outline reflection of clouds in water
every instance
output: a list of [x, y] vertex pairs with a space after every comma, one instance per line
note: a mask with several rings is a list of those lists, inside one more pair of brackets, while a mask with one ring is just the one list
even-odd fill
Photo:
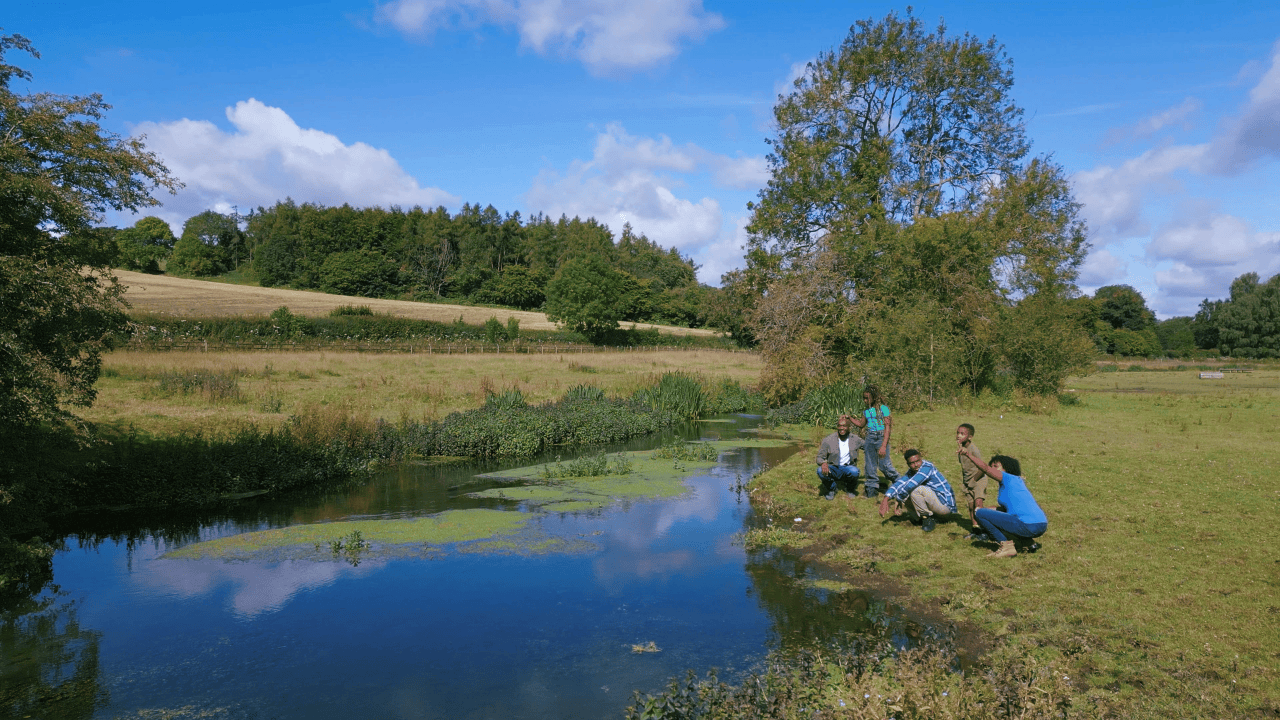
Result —
[[628, 579], [640, 579], [673, 574], [720, 561], [726, 556], [742, 555], [741, 548], [734, 547], [727, 537], [714, 548], [678, 549], [668, 551], [654, 550], [652, 546], [665, 538], [677, 523], [694, 519], [708, 524], [716, 520], [722, 508], [728, 504], [722, 500], [722, 494], [728, 492], [722, 477], [698, 477], [690, 480], [694, 491], [680, 499], [632, 506], [608, 532], [610, 541], [605, 552], [594, 560], [593, 565], [597, 580], [606, 585]]
[[182, 597], [203, 595], [227, 583], [237, 586], [231, 597], [230, 609], [234, 614], [248, 617], [279, 610], [298, 592], [329, 585], [342, 576], [363, 576], [386, 563], [366, 561], [356, 568], [341, 562], [318, 562], [289, 560], [268, 566], [239, 562], [161, 559], [147, 564], [145, 571], [136, 576], [143, 583]]

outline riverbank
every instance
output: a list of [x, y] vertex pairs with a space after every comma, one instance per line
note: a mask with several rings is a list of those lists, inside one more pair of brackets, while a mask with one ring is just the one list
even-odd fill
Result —
[[[363, 480], [374, 466], [411, 459], [446, 456], [464, 458], [529, 457], [555, 446], [601, 445], [656, 431], [703, 412], [740, 411], [758, 401], [736, 379], [753, 377], [755, 355], [702, 351], [645, 353], [645, 363], [614, 353], [594, 353], [565, 361], [564, 356], [404, 357], [350, 353], [166, 353], [130, 351], [106, 356], [97, 404], [84, 416], [96, 426], [88, 434], [34, 429], [6, 440], [9, 448], [0, 471], [0, 595], [28, 595], [47, 578], [49, 552], [39, 543], [17, 544], [50, 532], [50, 520], [73, 513], [202, 506], [256, 495], [333, 488]], [[692, 406], [677, 408], [687, 398], [666, 391], [693, 391]]]
[[[894, 453], [916, 446], [953, 480], [959, 480], [953, 440], [956, 424], [968, 421], [977, 427], [975, 442], [988, 457], [999, 452], [1019, 458], [1029, 485], [1051, 520], [1040, 552], [1003, 561], [984, 558], [990, 548], [966, 541], [968, 520], [944, 522], [928, 536], [902, 518], [879, 519], [874, 502], [863, 499], [820, 500], [809, 450], [754, 479], [753, 505], [782, 529], [758, 533], [748, 542], [814, 547], [816, 559], [843, 570], [854, 588], [873, 572], [903, 581], [915, 599], [935, 605], [951, 618], [979, 623], [997, 643], [998, 652], [1021, 654], [1063, 668], [1070, 681], [1070, 717], [1210, 717], [1271, 716], [1280, 713], [1280, 677], [1275, 650], [1280, 644], [1276, 620], [1280, 559], [1270, 520], [1280, 487], [1274, 475], [1280, 452], [1270, 436], [1280, 409], [1280, 372], [1272, 367], [1219, 380], [1200, 380], [1194, 371], [1101, 373], [1069, 382], [1071, 401], [1050, 415], [1026, 414], [992, 405], [902, 414], [894, 425]], [[815, 445], [826, 430], [792, 427], [789, 432]]]

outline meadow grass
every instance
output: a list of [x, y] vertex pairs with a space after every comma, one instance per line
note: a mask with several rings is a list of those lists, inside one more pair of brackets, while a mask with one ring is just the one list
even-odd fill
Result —
[[[825, 561], [848, 570], [853, 583], [870, 568], [905, 581], [914, 597], [935, 604], [954, 619], [972, 621], [1005, 644], [1025, 648], [1068, 669], [1072, 682], [1072, 714], [1123, 717], [1227, 717], [1280, 715], [1280, 556], [1274, 517], [1280, 495], [1280, 446], [1271, 438], [1280, 421], [1280, 370], [1273, 365], [1218, 380], [1199, 380], [1196, 371], [1101, 373], [1067, 382], [1073, 399], [1049, 414], [1028, 414], [993, 402], [900, 414], [893, 430], [893, 461], [903, 471], [902, 448], [917, 447], [959, 487], [953, 430], [962, 421], [976, 425], [975, 442], [987, 457], [999, 453], [1019, 458], [1028, 484], [1050, 519], [1040, 552], [1005, 560], [986, 559], [989, 547], [966, 541], [968, 519], [946, 521], [928, 536], [901, 517], [880, 518], [872, 501], [842, 498], [832, 503], [818, 498], [812, 453], [806, 450], [754, 480], [754, 506], [783, 526], [799, 515]], [[828, 429], [792, 427], [789, 431], [815, 444]]]
[[[201, 432], [214, 435], [243, 424], [276, 427], [285, 417], [323, 406], [342, 406], [353, 414], [390, 420], [437, 421], [452, 412], [473, 409], [484, 404], [487, 397], [508, 390], [519, 390], [530, 405], [561, 398], [568, 389], [583, 384], [582, 367], [591, 367], [590, 384], [611, 396], [627, 396], [654, 383], [664, 372], [679, 371], [755, 385], [762, 364], [757, 354], [711, 350], [585, 353], [570, 355], [395, 355], [346, 352], [165, 352], [121, 350], [105, 355], [94, 406], [82, 412], [85, 419], [108, 427], [129, 428], [155, 435]], [[235, 378], [239, 399], [237, 403], [202, 392], [178, 393], [165, 391], [180, 377], [200, 378], [208, 377]]]
[[[471, 325], [483, 325], [491, 316], [506, 324], [509, 318], [517, 319], [522, 330], [553, 330], [557, 327], [542, 312], [497, 308], [335, 295], [320, 292], [261, 287], [242, 283], [245, 279], [215, 281], [146, 274], [116, 269], [114, 273], [126, 288], [125, 298], [136, 312], [155, 313], [183, 317], [268, 315], [281, 306], [288, 306], [293, 313], [309, 317], [326, 317], [337, 307], [359, 305], [368, 306], [375, 312], [401, 317], [447, 323], [460, 319]], [[663, 334], [713, 336], [716, 331], [705, 328], [684, 328], [636, 322], [637, 329], [659, 329]]]

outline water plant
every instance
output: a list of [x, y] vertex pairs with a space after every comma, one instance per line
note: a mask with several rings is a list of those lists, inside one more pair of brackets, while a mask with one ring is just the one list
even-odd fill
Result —
[[558, 460], [553, 464], [546, 465], [541, 476], [546, 479], [592, 477], [600, 477], [610, 475], [627, 475], [631, 473], [633, 468], [632, 461], [623, 453], [617, 454], [611, 462], [604, 453], [580, 456], [564, 464]]
[[664, 442], [662, 446], [654, 451], [654, 457], [682, 461], [713, 461], [719, 458], [719, 449], [710, 443], [696, 442], [691, 442], [678, 438], [673, 438]]
[[667, 372], [662, 375], [655, 384], [636, 393], [636, 399], [649, 405], [656, 410], [669, 413], [681, 419], [695, 419], [703, 413], [706, 402], [701, 380], [695, 375], [683, 372]]
[[563, 401], [600, 401], [605, 399], [605, 392], [601, 389], [593, 385], [585, 384], [579, 384], [566, 391], [563, 397]]

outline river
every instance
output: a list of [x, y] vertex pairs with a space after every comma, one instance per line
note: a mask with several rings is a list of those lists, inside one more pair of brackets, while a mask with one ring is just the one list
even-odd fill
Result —
[[[54, 558], [54, 583], [33, 603], [5, 614], [0, 629], [0, 711], [19, 709], [44, 718], [620, 718], [636, 690], [653, 693], [687, 669], [720, 668], [722, 678], [737, 678], [777, 647], [866, 626], [867, 597], [832, 596], [800, 581], [814, 572], [783, 551], [746, 551], [738, 538], [755, 520], [743, 483], [766, 464], [778, 463], [796, 450], [787, 446], [723, 453], [713, 467], [687, 478], [688, 492], [675, 498], [625, 501], [584, 512], [534, 512], [533, 527], [569, 551], [470, 551], [467, 544], [438, 546], [419, 552], [353, 558], [321, 551], [315, 557], [267, 556], [245, 559], [165, 557], [167, 552], [203, 541], [293, 525], [379, 518], [418, 518], [467, 507], [531, 513], [521, 502], [474, 496], [498, 483], [478, 475], [510, 466], [497, 464], [407, 465], [381, 473], [375, 481], [350, 491], [281, 499], [255, 498], [212, 512], [84, 519]], [[758, 419], [735, 415], [689, 427], [686, 437], [748, 438]], [[630, 449], [654, 447], [663, 437], [631, 442]]]

